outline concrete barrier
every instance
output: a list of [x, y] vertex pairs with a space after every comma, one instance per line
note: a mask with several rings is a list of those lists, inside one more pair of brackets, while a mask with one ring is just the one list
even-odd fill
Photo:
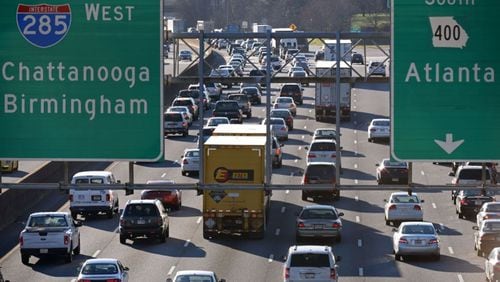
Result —
[[[65, 192], [47, 189], [45, 190], [21, 190], [9, 189], [0, 195], [0, 230], [17, 221], [24, 221], [30, 213], [39, 211], [33, 209], [36, 205], [42, 201], [50, 199], [50, 203], [45, 207], [49, 210], [57, 210], [67, 201], [68, 196]], [[64, 162], [49, 162], [44, 166], [22, 179], [21, 183], [58, 183], [64, 181]], [[103, 170], [111, 164], [110, 162], [69, 162], [68, 165], [69, 178], [78, 171], [93, 170]]]

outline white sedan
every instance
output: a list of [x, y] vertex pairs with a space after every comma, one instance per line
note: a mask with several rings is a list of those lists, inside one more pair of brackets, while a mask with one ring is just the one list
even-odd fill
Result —
[[379, 118], [381, 119], [373, 119], [370, 124], [368, 128], [368, 141], [371, 142], [375, 140], [376, 139], [386, 139], [390, 138], [390, 121], [389, 119], [385, 119]]
[[80, 272], [77, 278], [77, 281], [120, 281], [125, 282], [129, 281], [128, 267], [123, 266], [119, 260], [110, 258], [101, 258], [97, 259], [89, 259], [85, 261], [81, 267]]
[[[284, 119], [282, 118], [271, 117], [270, 127], [273, 134], [279, 140], [288, 140], [288, 128]], [[264, 125], [266, 124], [266, 119], [264, 119], [261, 124]]]
[[199, 282], [197, 281], [204, 282], [225, 282], [225, 279], [218, 279], [216, 275], [213, 271], [193, 270], [184, 270], [182, 271], [178, 271], [173, 279], [171, 278], [167, 278], [166, 282]]
[[273, 109], [289, 109], [293, 116], [296, 116], [297, 112], [297, 107], [292, 97], [278, 97], [275, 101], [273, 105]]
[[183, 154], [181, 157], [181, 173], [184, 177], [186, 174], [193, 173], [199, 173], [200, 165], [200, 156], [199, 149], [185, 149]]
[[418, 255], [420, 256], [425, 255], [431, 256], [436, 260], [440, 260], [440, 247], [438, 234], [432, 223], [426, 222], [405, 222], [400, 225], [398, 229], [394, 228], [393, 241], [393, 251], [396, 260], [400, 260], [403, 256]]
[[500, 202], [487, 202], [485, 203], [484, 203], [476, 216], [476, 220], [477, 226], [481, 226], [481, 224], [484, 220], [489, 219], [500, 219]]
[[385, 77], [386, 75], [386, 68], [383, 62], [371, 61], [368, 65], [368, 73], [371, 75], [380, 75]]
[[386, 203], [384, 208], [385, 218], [386, 225], [389, 225], [391, 221], [395, 225], [403, 221], [423, 221], [423, 212], [421, 203], [425, 202], [418, 197], [417, 193], [397, 192], [393, 192], [388, 200], [384, 200]]

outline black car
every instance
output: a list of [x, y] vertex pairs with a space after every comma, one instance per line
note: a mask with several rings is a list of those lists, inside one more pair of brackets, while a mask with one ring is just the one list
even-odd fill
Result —
[[266, 77], [267, 71], [264, 69], [254, 69], [250, 71], [249, 74], [250, 77], [260, 77], [260, 81], [259, 83], [261, 87], [266, 87]]
[[409, 174], [408, 168], [408, 164], [406, 162], [390, 161], [390, 159], [384, 159], [380, 164], [376, 164], [377, 168], [376, 172], [377, 182], [379, 184], [389, 184], [393, 183], [400, 184], [408, 184]]
[[460, 190], [456, 193], [455, 203], [456, 201], [456, 212], [459, 218], [465, 218], [475, 216], [479, 211], [483, 204], [487, 202], [491, 202], [495, 201], [494, 192], [486, 189], [466, 189]]
[[364, 62], [363, 55], [359, 53], [353, 53], [351, 61], [354, 65], [354, 63], [360, 64], [364, 64]]
[[169, 235], [169, 219], [166, 211], [163, 205], [159, 200], [155, 199], [156, 200], [129, 200], [126, 205], [120, 219], [119, 225], [120, 241], [121, 244], [125, 244], [127, 239], [133, 239], [137, 237], [144, 236], [148, 238], [156, 238], [160, 240], [160, 242], [165, 242]]
[[260, 90], [256, 87], [244, 87], [240, 89], [240, 93], [246, 95], [252, 104], [255, 104], [260, 105], [261, 103], [261, 94]]
[[237, 101], [240, 108], [243, 114], [246, 115], [247, 118], [251, 118], [252, 114], [251, 102], [250, 101], [249, 97], [245, 94], [231, 94], [228, 96], [228, 100], [235, 101]]
[[235, 120], [239, 123], [243, 123], [243, 114], [241, 110], [237, 101], [221, 100], [216, 102], [212, 115], [212, 116], [217, 117], [227, 117], [231, 122], [231, 120]]
[[297, 105], [302, 105], [303, 103], [303, 96], [302, 89], [300, 85], [301, 84], [293, 83], [286, 83], [281, 86], [280, 90], [279, 97], [292, 97], [294, 101]]

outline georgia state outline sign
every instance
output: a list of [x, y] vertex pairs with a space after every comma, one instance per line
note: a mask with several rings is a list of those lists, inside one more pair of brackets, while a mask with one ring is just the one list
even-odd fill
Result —
[[53, 46], [60, 42], [66, 35], [70, 29], [71, 21], [71, 9], [69, 4], [55, 5], [44, 4], [32, 5], [19, 4], [16, 13], [17, 26], [21, 34], [28, 42], [37, 47], [42, 48], [48, 48]]

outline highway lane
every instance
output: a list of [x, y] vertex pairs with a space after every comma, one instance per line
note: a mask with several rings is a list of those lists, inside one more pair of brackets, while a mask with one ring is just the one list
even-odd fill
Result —
[[[76, 274], [76, 269], [85, 259], [93, 256], [119, 258], [129, 267], [132, 281], [164, 281], [167, 276], [178, 270], [196, 268], [213, 270], [228, 281], [279, 281], [283, 278], [281, 256], [285, 254], [289, 246], [295, 243], [294, 215], [301, 207], [310, 202], [303, 202], [298, 191], [274, 191], [271, 218], [265, 240], [245, 240], [230, 238], [207, 241], [202, 238], [201, 213], [201, 197], [195, 195], [195, 191], [183, 191], [183, 207], [180, 211], [171, 213], [171, 237], [165, 245], [142, 240], [124, 246], [119, 243], [116, 230], [119, 221], [100, 218], [85, 220], [82, 230], [82, 255], [76, 257], [72, 264], [66, 265], [61, 261], [32, 259], [32, 268], [21, 265], [18, 251], [10, 255], [1, 262], [5, 276], [14, 281], [70, 281]], [[444, 226], [441, 237], [443, 258], [440, 262], [417, 259], [395, 263], [391, 250], [392, 226], [386, 226], [383, 217], [383, 199], [388, 197], [390, 192], [344, 191], [340, 201], [333, 203], [345, 213], [343, 242], [333, 245], [336, 254], [342, 256], [340, 264], [342, 281], [483, 281], [482, 259], [477, 257], [472, 249], [472, 222], [457, 218], [448, 193], [423, 193], [425, 219]], [[388, 116], [388, 93], [383, 86], [378, 85], [353, 91], [353, 108], [356, 114], [342, 129], [342, 145], [344, 149], [342, 184], [375, 184], [375, 163], [388, 156], [388, 144], [368, 143], [366, 130], [370, 119], [374, 116]], [[273, 170], [273, 183], [299, 183], [305, 160], [304, 146], [310, 142], [314, 128], [333, 125], [314, 121], [312, 108], [313, 87], [305, 87], [306, 102], [304, 106], [300, 106], [290, 140], [285, 142], [283, 168]], [[167, 161], [154, 164], [135, 164], [135, 181], [142, 184], [149, 179], [172, 179], [179, 183], [196, 182], [197, 178], [181, 176], [178, 162], [183, 149], [187, 147], [195, 147], [196, 122], [188, 137], [171, 137], [165, 143]], [[415, 182], [427, 185], [448, 183], [451, 179], [447, 176], [448, 168], [425, 163], [414, 165], [420, 173], [415, 173]], [[128, 181], [127, 163], [115, 163], [110, 169], [123, 181]], [[126, 197], [120, 192], [120, 205], [123, 209], [126, 199], [140, 197], [137, 190], [133, 196]], [[263, 117], [262, 107], [254, 107], [255, 122]]]

